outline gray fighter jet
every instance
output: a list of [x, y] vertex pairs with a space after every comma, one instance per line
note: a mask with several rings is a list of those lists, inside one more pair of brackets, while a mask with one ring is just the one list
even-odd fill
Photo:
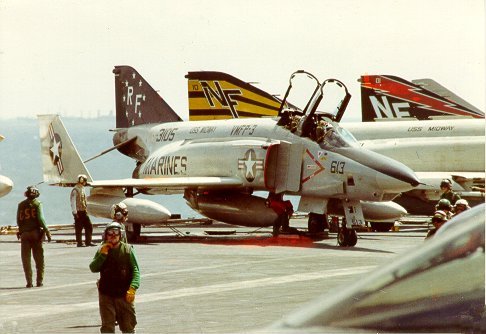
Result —
[[[398, 194], [411, 189], [420, 183], [413, 171], [402, 163], [365, 149], [356, 144], [352, 136], [334, 121], [336, 115], [342, 114], [350, 97], [344, 84], [332, 78], [321, 83], [311, 74], [301, 71], [292, 74], [286, 97], [292, 90], [293, 80], [297, 77], [308, 77], [315, 87], [308, 96], [305, 108], [295, 108], [284, 100], [280, 106], [279, 117], [271, 118], [238, 119], [184, 122], [132, 67], [118, 66], [114, 68], [115, 81], [117, 128], [113, 138], [114, 148], [135, 160], [136, 166], [131, 178], [119, 180], [93, 180], [82, 162], [59, 117], [55, 115], [39, 116], [44, 175], [44, 182], [61, 185], [69, 185], [75, 182], [77, 174], [87, 174], [92, 188], [88, 201], [88, 212], [94, 216], [108, 217], [111, 205], [122, 200], [128, 205], [130, 214], [129, 236], [136, 237], [140, 234], [140, 225], [161, 222], [169, 217], [170, 213], [162, 205], [146, 200], [134, 198], [136, 194], [183, 194], [189, 206], [207, 217], [231, 224], [246, 226], [271, 226], [277, 217], [273, 210], [266, 206], [266, 197], [256, 196], [254, 192], [300, 195], [299, 211], [310, 212], [309, 228], [317, 232], [323, 229], [323, 215], [329, 214], [345, 216], [338, 234], [339, 245], [354, 246], [358, 240], [354, 227], [362, 225], [366, 221], [395, 219], [405, 213], [405, 209], [390, 201]], [[317, 113], [326, 89], [331, 86], [341, 90], [344, 97], [338, 104], [335, 114]]]
[[[13, 186], [13, 181], [9, 178], [5, 176], [1, 175], [0, 176], [0, 197], [2, 197], [6, 195], [12, 190]], [[0, 135], [0, 143], [5, 137], [1, 135]]]

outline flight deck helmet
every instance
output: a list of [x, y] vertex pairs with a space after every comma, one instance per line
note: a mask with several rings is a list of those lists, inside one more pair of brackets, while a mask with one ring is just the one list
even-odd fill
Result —
[[114, 229], [119, 231], [120, 235], [120, 240], [125, 240], [126, 238], [125, 233], [125, 229], [123, 225], [117, 222], [111, 222], [106, 226], [102, 236], [102, 240], [105, 241], [107, 240], [107, 235], [108, 231]]
[[458, 199], [455, 204], [454, 207], [456, 209], [458, 208], [463, 211], [470, 209], [469, 204], [468, 206], [468, 201], [464, 199]]
[[111, 210], [111, 218], [115, 220], [120, 220], [127, 216], [128, 214], [128, 208], [126, 204], [122, 202], [120, 202], [120, 203], [112, 205]]
[[436, 206], [436, 210], [446, 210], [450, 211], [452, 208], [452, 206], [449, 200], [444, 198], [439, 200]]
[[440, 188], [446, 188], [451, 189], [452, 187], [452, 182], [451, 180], [446, 178], [447, 179], [443, 179], [440, 184]]
[[84, 174], [79, 174], [77, 177], [78, 183], [83, 183], [81, 184], [87, 183], [88, 179], [86, 175]]
[[442, 211], [443, 210], [439, 210], [435, 212], [433, 217], [432, 218], [432, 223], [443, 223], [447, 221], [447, 216], [446, 212]]
[[34, 186], [28, 186], [24, 194], [27, 198], [31, 199], [35, 199], [35, 198], [39, 197], [40, 193], [38, 189]]

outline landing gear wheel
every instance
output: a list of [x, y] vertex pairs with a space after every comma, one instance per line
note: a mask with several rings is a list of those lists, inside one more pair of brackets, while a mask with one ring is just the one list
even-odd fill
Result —
[[353, 229], [348, 229], [346, 226], [346, 221], [344, 218], [342, 224], [338, 231], [337, 238], [338, 244], [342, 247], [352, 247], [356, 245], [357, 241], [357, 234], [355, 230]]
[[352, 230], [348, 230], [348, 246], [350, 247], [354, 247], [357, 243], [358, 238], [357, 237], [357, 233], [353, 228]]
[[348, 246], [347, 241], [347, 236], [346, 238], [347, 233], [347, 229], [341, 229], [338, 231], [337, 238], [337, 239], [339, 246], [343, 247], [347, 247]]

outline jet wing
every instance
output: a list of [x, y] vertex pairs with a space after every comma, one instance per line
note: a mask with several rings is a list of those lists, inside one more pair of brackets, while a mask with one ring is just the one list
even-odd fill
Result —
[[479, 189], [484, 189], [485, 183], [485, 177], [484, 173], [464, 173], [467, 175], [459, 174], [453, 174], [451, 175], [453, 180], [454, 181], [462, 186], [465, 190], [472, 191], [476, 191]]
[[105, 188], [114, 187], [128, 187], [152, 189], [156, 192], [172, 191], [174, 190], [190, 188], [217, 189], [236, 187], [240, 186], [244, 183], [239, 178], [233, 177], [169, 177], [165, 178], [156, 178], [136, 179], [132, 178], [113, 180], [107, 180], [91, 181], [88, 185], [92, 187], [101, 187]]

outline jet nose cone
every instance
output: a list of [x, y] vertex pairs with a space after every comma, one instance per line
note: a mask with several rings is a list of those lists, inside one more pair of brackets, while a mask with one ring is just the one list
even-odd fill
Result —
[[0, 197], [2, 197], [8, 194], [13, 188], [13, 181], [5, 176], [0, 175]]
[[385, 168], [378, 171], [376, 179], [379, 186], [386, 192], [390, 192], [395, 193], [408, 191], [419, 185], [420, 181], [413, 171], [408, 167], [398, 162], [394, 161], [394, 163], [389, 166], [391, 168]]
[[409, 191], [420, 184], [420, 181], [414, 172], [407, 166], [397, 161], [383, 156], [381, 167], [375, 169], [377, 170], [376, 179], [377, 183], [381, 189], [388, 193], [397, 193]]
[[376, 176], [378, 185], [386, 192], [402, 192], [410, 190], [420, 184], [420, 181], [413, 171], [407, 166], [400, 162], [372, 151], [367, 150], [362, 148], [358, 149], [354, 148], [339, 149], [339, 153], [340, 153], [376, 171], [377, 172]]

